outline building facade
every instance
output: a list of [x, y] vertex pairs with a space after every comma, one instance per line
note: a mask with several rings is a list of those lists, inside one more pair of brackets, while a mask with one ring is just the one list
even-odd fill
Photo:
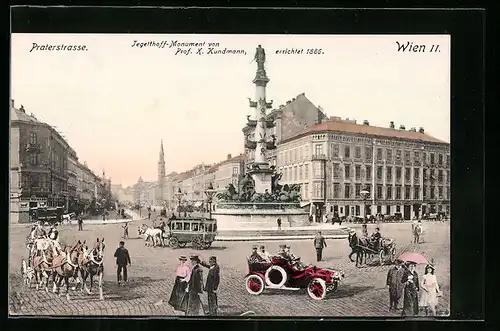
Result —
[[393, 215], [400, 212], [405, 220], [424, 213], [450, 212], [450, 144], [425, 134], [424, 128], [406, 130], [404, 126], [395, 129], [393, 123], [387, 128], [371, 126], [366, 120], [362, 125], [352, 120], [342, 120], [338, 118], [332, 118], [326, 122], [310, 127], [294, 137], [283, 140], [278, 146], [277, 151], [278, 155], [277, 166], [282, 175], [281, 184], [301, 184], [303, 199], [311, 204], [311, 213], [318, 218], [327, 213], [337, 213], [341, 216], [378, 214]]

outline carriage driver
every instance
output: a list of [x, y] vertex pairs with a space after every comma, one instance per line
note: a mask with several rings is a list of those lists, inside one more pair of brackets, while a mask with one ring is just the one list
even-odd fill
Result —
[[54, 225], [50, 227], [48, 234], [49, 239], [51, 239], [57, 242], [59, 242], [59, 233], [57, 229], [57, 223], [54, 224]]
[[379, 249], [380, 241], [382, 237], [380, 232], [380, 228], [378, 226], [375, 230], [375, 231], [371, 236], [371, 241], [373, 245], [375, 251]]

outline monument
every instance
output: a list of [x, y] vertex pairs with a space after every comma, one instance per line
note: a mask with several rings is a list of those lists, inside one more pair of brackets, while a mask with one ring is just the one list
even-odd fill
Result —
[[309, 224], [308, 212], [300, 207], [301, 196], [299, 185], [280, 185], [281, 174], [277, 172], [274, 166], [270, 166], [266, 159], [267, 150], [276, 149], [276, 137], [269, 132], [275, 125], [275, 120], [267, 118], [267, 110], [272, 108], [272, 102], [266, 102], [266, 86], [269, 81], [264, 66], [266, 59], [265, 50], [259, 45], [256, 50], [253, 61], [257, 63], [256, 75], [253, 81], [255, 85], [255, 102], [249, 99], [250, 107], [255, 109], [254, 118], [247, 116], [247, 126], [254, 128], [254, 140], [246, 139], [245, 144], [246, 148], [254, 151], [255, 156], [253, 162], [247, 169], [246, 173], [240, 180], [237, 188], [230, 184], [223, 193], [217, 195], [216, 211], [212, 215], [218, 220], [218, 230], [250, 228], [276, 228], [278, 218], [282, 220], [283, 227], [303, 226]]

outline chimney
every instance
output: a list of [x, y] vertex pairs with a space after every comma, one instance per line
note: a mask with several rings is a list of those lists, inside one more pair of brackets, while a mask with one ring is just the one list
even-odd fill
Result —
[[413, 127], [409, 130], [412, 132], [416, 132], [416, 128], [414, 127]]
[[422, 134], [425, 132], [423, 127], [420, 127], [419, 129], [419, 133], [423, 133]]
[[229, 160], [233, 157], [232, 156], [231, 154], [227, 154], [227, 160]]
[[23, 105], [21, 105], [20, 110], [21, 111], [24, 113], [25, 113], [25, 110]]
[[404, 125], [400, 125], [399, 129], [401, 130], [405, 130], [405, 126]]
[[394, 122], [392, 120], [390, 123], [390, 128], [393, 129], [395, 128]]
[[287, 105], [291, 103], [291, 101], [289, 99], [286, 103]]
[[368, 120], [364, 120], [363, 123], [363, 125], [369, 125], [369, 124]]
[[11, 99], [11, 107], [14, 108], [15, 107], [15, 103], [14, 99]]

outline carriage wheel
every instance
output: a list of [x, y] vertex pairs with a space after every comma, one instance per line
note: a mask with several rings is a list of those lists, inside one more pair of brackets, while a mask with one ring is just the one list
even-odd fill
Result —
[[185, 247], [187, 243], [185, 242], [179, 242], [178, 245], [180, 248], [184, 248]]
[[392, 247], [391, 252], [391, 262], [392, 264], [395, 260], [396, 252], [396, 247]]
[[179, 242], [177, 238], [175, 237], [171, 237], [168, 243], [170, 248], [175, 249], [179, 247]]
[[317, 300], [322, 300], [325, 298], [327, 290], [326, 287], [326, 283], [323, 279], [317, 278], [315, 278], [308, 284], [307, 289], [308, 294], [312, 299]]
[[212, 243], [210, 242], [204, 242], [204, 248], [206, 249], [210, 248]]
[[383, 265], [386, 257], [384, 249], [381, 249], [379, 253], [380, 266], [381, 265]]
[[200, 250], [204, 249], [204, 244], [201, 238], [199, 237], [197, 237], [193, 239], [192, 244], [193, 248]]
[[247, 292], [253, 295], [258, 295], [262, 293], [265, 287], [265, 285], [263, 279], [259, 276], [254, 274], [247, 277], [245, 283]]

